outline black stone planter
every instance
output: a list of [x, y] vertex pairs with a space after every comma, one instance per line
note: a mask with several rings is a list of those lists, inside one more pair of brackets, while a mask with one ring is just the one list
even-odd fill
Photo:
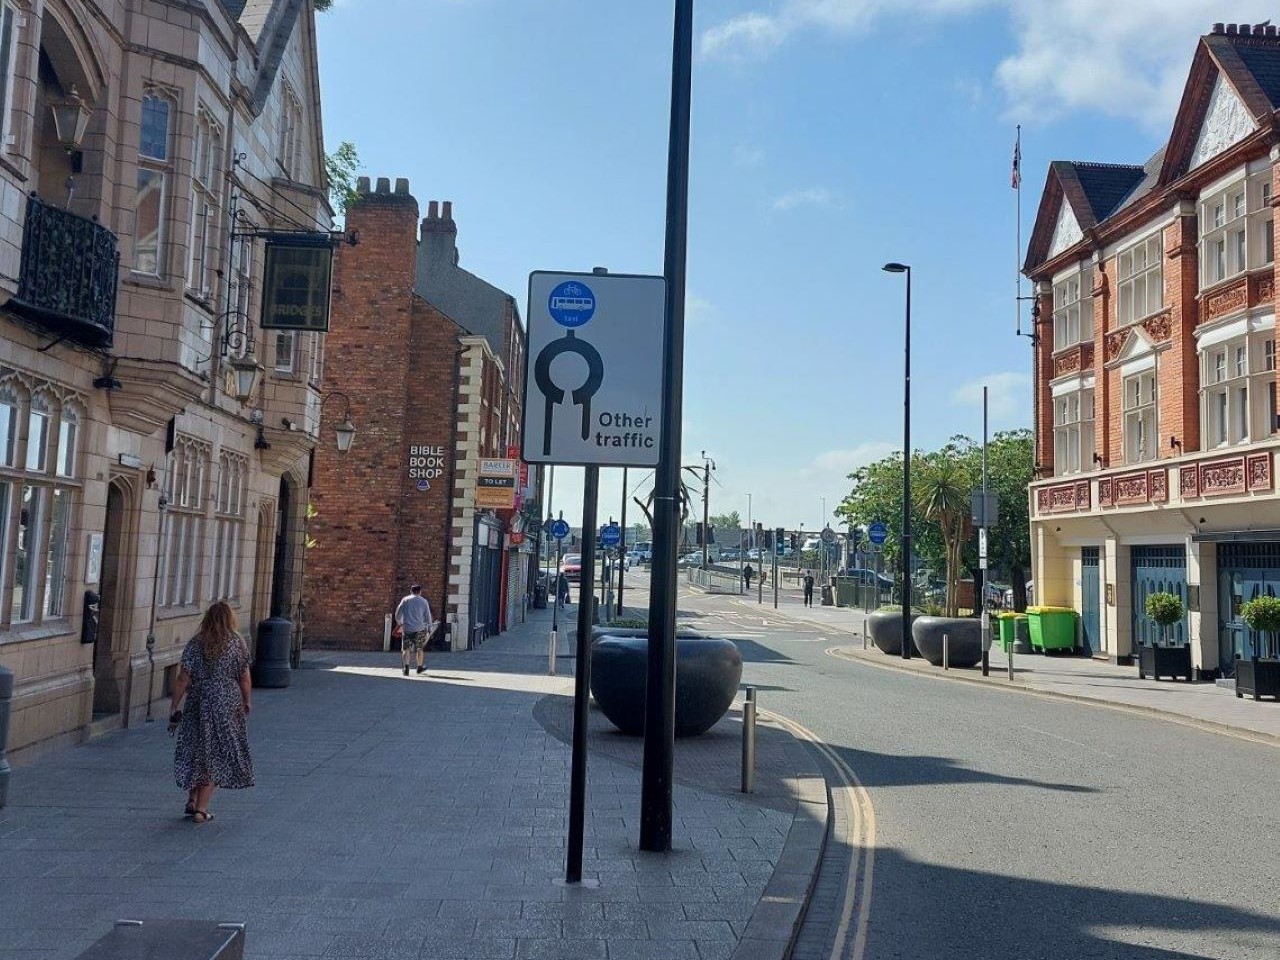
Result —
[[1255, 701], [1265, 696], [1280, 699], [1280, 659], [1261, 658], [1257, 659], [1236, 659], [1235, 666], [1236, 694], [1239, 699], [1249, 694]]
[[913, 644], [922, 657], [935, 666], [943, 665], [943, 636], [948, 636], [948, 662], [950, 667], [969, 668], [981, 662], [981, 622], [973, 618], [956, 618], [921, 616], [913, 621], [912, 630]]
[[[675, 732], [677, 737], [695, 736], [707, 731], [724, 716], [738, 691], [742, 672], [742, 656], [736, 645], [727, 639], [703, 637], [676, 637], [676, 693]], [[593, 644], [591, 666], [591, 692], [604, 715], [624, 734], [642, 736], [644, 727], [647, 654], [647, 638], [643, 636], [622, 637], [604, 636]]]
[[[870, 638], [877, 648], [887, 655], [902, 655], [902, 617], [901, 610], [896, 611], [875, 611], [867, 616], [866, 623]], [[912, 614], [909, 622], [914, 623], [918, 615]]]
[[[605, 637], [635, 637], [648, 638], [648, 629], [631, 627], [621, 628], [612, 628], [606, 625], [594, 625], [591, 631], [591, 638], [593, 644]], [[703, 637], [704, 635], [693, 631], [677, 629], [677, 638], [685, 638], [694, 639]]]
[[1158, 646], [1142, 646], [1139, 650], [1139, 679], [1151, 678], [1158, 681], [1164, 675], [1174, 679], [1181, 677], [1190, 683], [1193, 679], [1190, 645], [1168, 647]]

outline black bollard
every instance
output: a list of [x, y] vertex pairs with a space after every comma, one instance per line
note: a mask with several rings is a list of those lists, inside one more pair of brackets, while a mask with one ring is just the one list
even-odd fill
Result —
[[290, 660], [293, 622], [285, 618], [273, 617], [259, 623], [255, 658], [251, 673], [253, 686], [264, 688], [287, 688], [291, 682], [291, 672]]

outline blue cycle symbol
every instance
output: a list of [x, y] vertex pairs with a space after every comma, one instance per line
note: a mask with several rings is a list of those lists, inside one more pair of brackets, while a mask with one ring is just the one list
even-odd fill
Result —
[[596, 299], [590, 288], [578, 281], [566, 281], [556, 286], [549, 295], [548, 310], [554, 321], [567, 328], [581, 327], [591, 320], [596, 308]]

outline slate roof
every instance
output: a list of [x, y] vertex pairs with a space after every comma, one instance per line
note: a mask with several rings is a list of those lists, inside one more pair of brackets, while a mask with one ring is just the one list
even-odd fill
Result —
[[1273, 110], [1280, 109], [1280, 47], [1274, 38], [1261, 38], [1242, 36], [1223, 35], [1213, 37], [1216, 41], [1228, 44], [1235, 52], [1268, 99]]
[[1086, 199], [1091, 207], [1096, 222], [1102, 222], [1118, 209], [1123, 201], [1132, 194], [1134, 187], [1144, 179], [1146, 172], [1143, 166], [1080, 162], [1073, 165]]

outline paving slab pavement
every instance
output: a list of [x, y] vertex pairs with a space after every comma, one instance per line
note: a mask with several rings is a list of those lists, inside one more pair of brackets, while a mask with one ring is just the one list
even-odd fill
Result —
[[0, 811], [0, 959], [74, 958], [120, 918], [194, 918], [247, 923], [246, 956], [258, 960], [298, 958], [675, 958], [782, 957], [800, 914], [827, 827], [825, 785], [807, 750], [777, 726], [761, 725], [756, 794], [737, 793], [741, 726], [736, 711], [705, 736], [676, 744], [674, 852], [662, 856], [638, 852], [640, 741], [616, 734], [593, 708], [583, 886], [563, 884], [570, 756], [572, 659], [562, 654], [557, 678], [546, 676], [549, 615], [532, 610], [526, 623], [468, 653], [430, 653], [425, 677], [401, 677], [398, 654], [308, 651], [288, 690], [256, 690], [250, 728], [258, 785], [249, 791], [218, 791], [211, 805], [217, 819], [200, 827], [180, 817], [184, 796], [172, 783], [172, 742], [159, 721], [36, 758], [14, 770], [8, 807]]
[[830, 629], [840, 655], [887, 667], [958, 680], [968, 680], [1164, 715], [1172, 720], [1280, 743], [1280, 703], [1237, 698], [1233, 689], [1210, 683], [1190, 683], [1166, 680], [1137, 679], [1137, 666], [1118, 666], [1091, 658], [1035, 654], [1014, 656], [1015, 678], [1011, 684], [1007, 677], [1007, 659], [1000, 647], [994, 646], [990, 655], [990, 677], [982, 677], [980, 668], [943, 670], [918, 657], [907, 660], [883, 654], [868, 641], [864, 649], [865, 613], [845, 608], [789, 604], [771, 612], [785, 618]]

